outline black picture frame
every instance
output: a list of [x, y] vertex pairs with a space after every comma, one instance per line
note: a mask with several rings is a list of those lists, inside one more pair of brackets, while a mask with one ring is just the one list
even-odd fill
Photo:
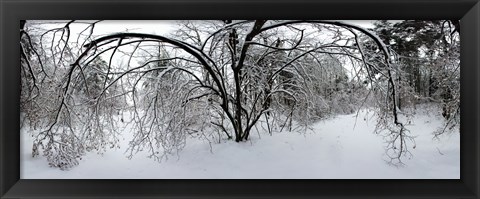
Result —
[[[177, 0], [152, 1], [148, 0], [95, 0], [37, 0], [0, 0], [0, 76], [0, 198], [7, 198], [239, 198], [479, 198], [480, 194], [479, 114], [480, 56], [480, 4], [478, 0], [324, 0]], [[20, 179], [19, 90], [20, 82], [19, 61], [19, 22], [23, 19], [184, 19], [218, 19], [220, 18], [247, 19], [267, 18], [272, 19], [341, 19], [347, 20], [396, 19], [461, 19], [461, 179], [457, 180], [30, 180]]]

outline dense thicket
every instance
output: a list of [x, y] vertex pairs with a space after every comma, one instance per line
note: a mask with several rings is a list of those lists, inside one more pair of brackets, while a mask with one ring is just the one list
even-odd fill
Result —
[[453, 20], [421, 21], [422, 20], [407, 20], [392, 24], [387, 21], [376, 21], [374, 30], [385, 43], [389, 45], [393, 52], [395, 53], [397, 65], [402, 72], [398, 79], [399, 88], [403, 94], [399, 99], [399, 108], [415, 106], [416, 104], [428, 102], [433, 102], [439, 105], [442, 110], [442, 115], [446, 121], [445, 128], [436, 131], [437, 135], [453, 129], [458, 126], [460, 117], [460, 58], [459, 21]]

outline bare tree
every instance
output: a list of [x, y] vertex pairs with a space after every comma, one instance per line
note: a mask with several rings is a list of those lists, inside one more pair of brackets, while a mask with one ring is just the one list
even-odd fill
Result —
[[[151, 34], [123, 32], [92, 38], [96, 22], [80, 22], [85, 28], [74, 41], [69, 34], [70, 26], [76, 22], [71, 21], [58, 28], [47, 30], [45, 34], [50, 33], [50, 45], [39, 44], [44, 56], [53, 55], [41, 63], [56, 71], [50, 75], [57, 86], [54, 92], [54, 102], [48, 105], [49, 112], [46, 122], [35, 136], [34, 155], [40, 146], [52, 166], [64, 169], [78, 164], [78, 158], [92, 150], [103, 151], [107, 146], [117, 147], [119, 133], [115, 128], [124, 118], [113, 116], [120, 110], [132, 113], [129, 123], [133, 123], [134, 137], [130, 144], [130, 155], [145, 149], [157, 160], [161, 160], [169, 154], [177, 152], [183, 147], [187, 136], [199, 136], [212, 140], [233, 139], [237, 142], [247, 141], [254, 130], [259, 127], [267, 128], [270, 133], [275, 129], [291, 129], [295, 122], [310, 121], [325, 113], [326, 107], [336, 106], [330, 101], [341, 101], [347, 97], [333, 94], [359, 88], [358, 84], [350, 83], [341, 62], [349, 62], [355, 71], [353, 79], [369, 82], [373, 96], [377, 99], [378, 131], [386, 130], [385, 136], [389, 143], [387, 153], [395, 163], [401, 163], [400, 158], [408, 153], [408, 141], [413, 141], [404, 125], [404, 113], [398, 109], [398, 86], [395, 81], [399, 74], [391, 52], [381, 39], [369, 30], [343, 22], [318, 20], [273, 21], [262, 20], [242, 21], [220, 20], [203, 22], [185, 22], [174, 37]], [[21, 73], [26, 88], [33, 88], [42, 70]], [[22, 55], [23, 68], [29, 69], [28, 61], [33, 59]], [[116, 64], [112, 61], [121, 56], [125, 57], [126, 63]], [[107, 57], [106, 63], [97, 63], [101, 56]], [[360, 37], [365, 37], [372, 45], [368, 46]], [[145, 58], [139, 63], [133, 63], [139, 57]], [[28, 96], [32, 89], [21, 96]], [[38, 40], [45, 41], [42, 35]], [[93, 76], [96, 81], [90, 81]]]

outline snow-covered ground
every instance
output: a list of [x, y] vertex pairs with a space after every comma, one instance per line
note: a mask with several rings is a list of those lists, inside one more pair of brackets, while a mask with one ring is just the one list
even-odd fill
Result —
[[185, 148], [176, 156], [172, 156], [166, 161], [159, 163], [147, 158], [145, 153], [139, 153], [130, 160], [126, 156], [125, 151], [130, 135], [125, 133], [121, 149], [110, 150], [102, 155], [94, 153], [87, 154], [80, 162], [78, 166], [66, 171], [49, 167], [46, 159], [40, 156], [32, 158], [31, 154], [32, 140], [26, 133], [22, 133], [21, 162], [21, 179], [187, 179], [237, 179], [241, 178], [252, 179], [399, 179], [460, 179], [460, 136], [458, 132], [443, 136], [439, 140], [433, 139], [432, 132], [442, 125], [441, 117], [432, 112], [429, 116], [426, 111], [415, 116], [415, 124], [408, 127], [413, 135], [418, 136], [416, 140], [417, 146], [412, 150], [413, 158], [404, 160], [405, 167], [394, 167], [386, 163], [384, 153], [384, 142], [381, 137], [372, 133], [376, 123], [371, 117], [373, 113], [362, 111], [356, 121], [356, 114], [338, 116], [334, 118], [319, 122], [313, 125], [313, 132], [303, 134], [292, 132], [275, 133], [271, 136], [267, 134], [252, 134], [251, 141], [240, 143], [229, 141], [219, 144], [210, 145], [205, 141], [193, 139], [189, 139]]

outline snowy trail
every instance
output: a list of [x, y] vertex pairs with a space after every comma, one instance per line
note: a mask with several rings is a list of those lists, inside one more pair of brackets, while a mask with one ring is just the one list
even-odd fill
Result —
[[206, 141], [191, 139], [187, 140], [187, 145], [178, 156], [172, 156], [166, 161], [158, 163], [146, 157], [145, 153], [139, 153], [130, 160], [126, 158], [125, 150], [129, 139], [122, 140], [122, 148], [108, 151], [102, 155], [94, 153], [88, 154], [80, 161], [80, 165], [67, 171], [51, 168], [43, 157], [32, 158], [30, 154], [31, 148], [31, 139], [27, 136], [22, 136], [23, 143], [30, 143], [21, 147], [21, 178], [26, 179], [147, 179], [196, 179], [200, 178], [219, 179], [231, 178], [236, 179], [244, 178], [249, 179], [390, 179], [460, 179], [460, 137], [457, 132], [443, 137], [440, 141], [433, 140], [431, 132], [441, 126], [441, 118], [437, 116], [428, 116], [424, 114], [418, 114], [415, 118], [415, 124], [409, 127], [412, 134], [417, 136], [416, 141], [417, 147], [411, 151], [415, 157], [403, 161], [407, 166], [398, 168], [389, 165], [385, 162], [384, 151], [384, 142], [381, 137], [371, 133], [375, 127], [375, 121], [363, 110], [359, 115], [355, 128], [355, 114], [338, 116], [334, 118], [319, 122], [313, 125], [314, 132], [303, 134], [292, 132], [275, 133], [271, 136], [265, 133], [260, 137], [255, 133], [250, 142], [238, 143], [230, 141], [219, 144], [212, 144], [212, 149]]

